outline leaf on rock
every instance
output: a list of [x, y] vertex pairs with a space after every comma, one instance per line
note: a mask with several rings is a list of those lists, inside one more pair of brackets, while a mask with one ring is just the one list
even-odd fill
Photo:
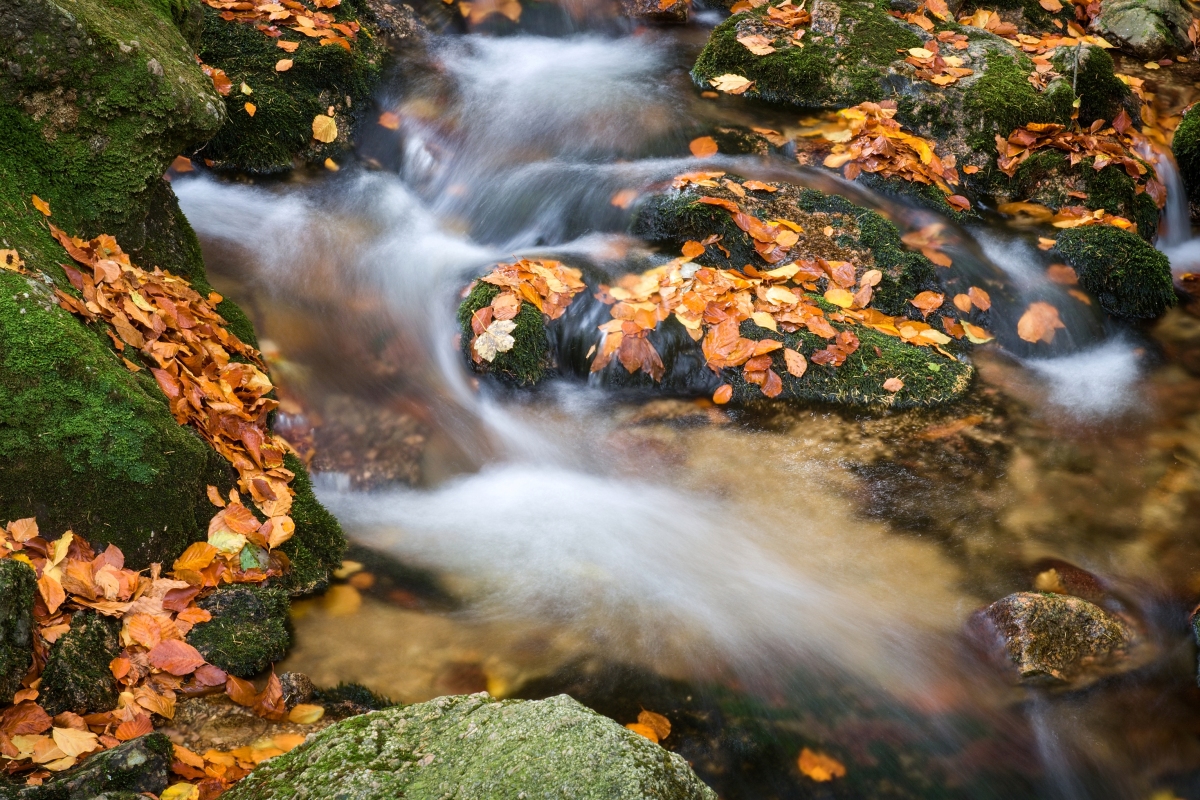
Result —
[[510, 351], [515, 345], [515, 339], [510, 335], [515, 329], [517, 323], [510, 319], [508, 320], [494, 320], [473, 342], [473, 348], [479, 356], [490, 363], [500, 353]]
[[884, 390], [894, 394], [894, 393], [898, 392], [904, 388], [904, 384], [902, 380], [895, 377], [886, 379], [883, 383]]
[[713, 402], [719, 405], [727, 404], [732, 399], [733, 387], [728, 384], [722, 384], [714, 393], [712, 398]]
[[709, 80], [710, 84], [719, 91], [737, 95], [743, 94], [751, 88], [754, 82], [742, 76], [734, 74], [724, 74]]
[[314, 117], [312, 124], [312, 137], [318, 141], [325, 143], [330, 143], [336, 140], [338, 133], [336, 121], [331, 117], [323, 114], [319, 114]]
[[189, 674], [205, 664], [205, 660], [194, 647], [181, 640], [175, 639], [170, 639], [161, 642], [148, 653], [148, 658], [152, 666], [177, 676], [181, 676]]

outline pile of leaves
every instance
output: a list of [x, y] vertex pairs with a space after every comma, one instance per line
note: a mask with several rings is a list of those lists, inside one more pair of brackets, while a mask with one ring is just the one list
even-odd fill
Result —
[[[782, 390], [781, 377], [770, 368], [770, 354], [784, 346], [775, 339], [754, 340], [741, 336], [741, 323], [750, 320], [764, 330], [791, 332], [805, 329], [828, 341], [827, 346], [810, 355], [812, 362], [837, 368], [859, 347], [859, 339], [851, 329], [837, 330], [831, 323], [870, 328], [914, 346], [932, 347], [951, 359], [955, 357], [941, 347], [954, 337], [980, 343], [994, 338], [983, 329], [949, 316], [941, 317], [942, 331], [925, 321], [891, 316], [869, 307], [883, 274], [878, 269], [864, 269], [848, 261], [800, 258], [765, 271], [748, 264], [740, 270], [705, 267], [693, 262], [710, 246], [722, 249], [718, 235], [683, 244], [682, 256], [639, 275], [626, 275], [614, 286], [601, 285], [597, 298], [611, 307], [611, 319], [598, 327], [603, 336], [590, 371], [599, 372], [616, 358], [629, 373], [644, 372], [660, 382], [665, 368], [648, 335], [670, 316], [680, 323], [694, 341], [700, 341], [707, 365], [719, 375], [723, 369], [741, 367], [746, 381], [758, 385], [767, 397], [776, 397]], [[790, 220], [763, 221], [726, 199], [702, 197], [700, 201], [728, 210], [737, 226], [750, 235], [760, 256], [771, 265], [783, 260], [798, 239], [784, 236], [801, 230]], [[926, 317], [943, 306], [946, 297], [937, 292], [921, 292], [909, 302]], [[808, 361], [800, 352], [785, 347], [784, 360], [790, 374], [799, 379], [806, 373]], [[676, 178], [676, 185], [716, 185], [723, 172], [689, 173]], [[732, 387], [727, 384], [719, 388], [713, 399], [720, 404], [732, 398]], [[972, 288], [981, 311], [991, 306], [985, 291]], [[928, 236], [920, 239], [928, 248]]]
[[[800, 122], [807, 127], [799, 133], [802, 138], [814, 139], [832, 145], [821, 163], [828, 168], [841, 168], [845, 177], [851, 181], [863, 172], [935, 186], [945, 194], [949, 203], [960, 211], [970, 209], [970, 203], [965, 197], [955, 194], [951, 187], [958, 184], [959, 179], [954, 156], [939, 157], [934, 150], [934, 143], [905, 131], [894, 119], [897, 111], [894, 100], [880, 103], [866, 102], [822, 118], [809, 118]], [[813, 154], [802, 150], [797, 156], [800, 163], [807, 163]]]
[[941, 44], [948, 44], [952, 49], [964, 50], [968, 44], [967, 36], [950, 31], [941, 31], [936, 38], [929, 39], [920, 47], [909, 48], [906, 52], [905, 62], [916, 67], [914, 77], [942, 87], [953, 85], [960, 79], [974, 74], [974, 70], [963, 66], [965, 59], [961, 56], [941, 53]]
[[[1135, 129], [1127, 113], [1123, 109], [1109, 127], [1104, 120], [1096, 120], [1086, 130], [1055, 123], [1031, 123], [1017, 128], [1006, 137], [996, 136], [998, 168], [1010, 177], [1014, 176], [1022, 163], [1038, 150], [1053, 149], [1065, 153], [1071, 165], [1076, 165], [1086, 158], [1093, 158], [1092, 168], [1098, 171], [1110, 165], [1120, 166], [1135, 183], [1136, 191], [1148, 193], [1160, 210], [1166, 203], [1166, 188], [1156, 177], [1152, 164], [1157, 157], [1153, 143]], [[1120, 217], [1080, 208], [1060, 210], [1061, 219], [1054, 220], [1056, 227], [1073, 227], [1086, 224], [1111, 224], [1136, 231], [1135, 223]]]
[[[192, 627], [212, 619], [196, 602], [220, 584], [260, 582], [284, 572], [289, 564], [280, 553], [269, 553], [266, 565], [247, 566], [241, 552], [230, 547], [230, 527], [252, 516], [231, 491], [229, 503], [211, 521], [208, 541], [191, 544], [165, 575], [159, 563], [141, 572], [125, 568], [123, 553], [112, 544], [98, 554], [88, 542], [68, 531], [51, 542], [40, 535], [35, 518], [17, 520], [0, 529], [0, 557], [22, 561], [33, 569], [38, 577], [34, 606], [33, 662], [11, 704], [0, 712], [0, 768], [8, 775], [25, 774], [30, 783], [38, 783], [51, 773], [68, 769], [89, 755], [153, 731], [152, 715], [172, 719], [178, 697], [224, 691], [236, 702], [271, 720], [287, 716], [280, 683], [273, 674], [263, 692], [210, 664], [184, 639]], [[41, 679], [52, 645], [70, 630], [73, 615], [86, 609], [121, 620], [121, 653], [108, 665], [121, 690], [115, 709], [83, 716], [66, 711], [51, 718], [38, 702]]]
[[[282, 0], [276, 2], [237, 0], [202, 0], [206, 5], [219, 11], [223, 20], [251, 24], [268, 36], [279, 39], [277, 44], [287, 52], [294, 52], [300, 43], [281, 39], [285, 28], [309, 38], [317, 39], [320, 45], [338, 45], [349, 51], [351, 47], [350, 42], [357, 37], [360, 27], [356, 21], [338, 22], [332, 14], [310, 8], [297, 0]], [[315, 9], [331, 9], [340, 5], [342, 0], [310, 0]]]
[[548, 320], [558, 319], [565, 311], [574, 297], [585, 288], [580, 271], [553, 260], [535, 260], [523, 259], [514, 263], [499, 263], [492, 272], [480, 279], [501, 289], [489, 305], [478, 309], [471, 317], [472, 338], [470, 352], [475, 363], [492, 362], [498, 354], [512, 349], [515, 343], [512, 333], [516, 327], [516, 318], [524, 303], [531, 303]]
[[[754, 26], [751, 31], [737, 37], [737, 41], [755, 55], [761, 57], [773, 54], [781, 47], [790, 46], [803, 48], [803, 39], [812, 21], [811, 13], [804, 8], [805, 0], [796, 5], [790, 0], [769, 5], [765, 14], [747, 21]], [[754, 86], [754, 82], [740, 75], [729, 73], [709, 79], [709, 84], [719, 91], [731, 94], [743, 94]], [[768, 5], [768, 0], [740, 0], [729, 9], [735, 14]]]
[[[231, 535], [224, 543], [223, 550], [248, 541], [262, 548], [275, 548], [293, 535], [294, 523], [290, 516], [293, 494], [290, 484], [295, 475], [282, 465], [287, 444], [268, 430], [267, 416], [279, 403], [268, 395], [274, 390], [258, 352], [225, 329], [226, 322], [212, 307], [223, 299], [214, 292], [205, 299], [183, 279], [157, 269], [150, 273], [132, 264], [113, 237], [103, 234], [88, 242], [70, 236], [51, 224], [51, 233], [85, 271], [66, 264], [61, 266], [81, 298], [57, 289], [59, 305], [87, 320], [108, 322], [106, 331], [119, 354], [131, 348], [153, 366], [149, 369], [167, 398], [177, 422], [190, 426], [236, 468], [239, 485], [266, 519], [261, 525], [248, 510], [243, 514], [230, 510], [226, 517]], [[123, 364], [133, 372], [144, 368], [123, 355]]]

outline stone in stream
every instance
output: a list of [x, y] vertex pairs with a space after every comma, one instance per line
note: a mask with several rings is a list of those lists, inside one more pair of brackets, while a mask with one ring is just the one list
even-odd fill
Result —
[[1193, 18], [1178, 0], [1107, 0], [1100, 6], [1100, 12], [1093, 25], [1099, 34], [1139, 59], [1150, 60], [1174, 55], [1192, 47], [1187, 33]]
[[[1200, 200], [1200, 111], [1194, 105], [1184, 113], [1172, 140], [1172, 148], [1179, 170], [1180, 175], [1193, 206]], [[1192, 216], [1196, 218], [1197, 214], [1193, 212]]]
[[186, 635], [187, 642], [196, 648], [206, 661], [238, 677], [251, 678], [285, 655], [291, 640], [287, 629], [288, 593], [281, 587], [234, 584], [220, 587], [213, 593], [197, 601], [197, 605], [212, 615], [212, 621], [198, 624]]
[[292, 751], [261, 766], [227, 793], [228, 800], [279, 800], [301, 796], [309, 800], [389, 800], [401, 796], [415, 800], [451, 796], [465, 800], [551, 796], [593, 800], [715, 800], [716, 794], [698, 779], [683, 759], [563, 695], [540, 701], [497, 701], [483, 694], [437, 698], [431, 701], [357, 716], [326, 729]]
[[975, 614], [967, 624], [980, 644], [1006, 659], [1025, 683], [1069, 684], [1092, 669], [1102, 670], [1119, 666], [1137, 643], [1137, 636], [1130, 624], [1096, 605], [1078, 597], [1050, 592], [1017, 592], [1001, 599]]
[[34, 595], [36, 588], [36, 574], [28, 565], [13, 559], [0, 560], [0, 705], [11, 703], [14, 693], [21, 689], [21, 682], [32, 662], [33, 648], [32, 632]]
[[39, 702], [49, 714], [54, 715], [64, 712], [72, 712], [80, 715], [111, 710], [117, 703], [119, 689], [108, 664], [121, 654], [120, 621], [91, 611], [75, 613], [70, 622], [70, 630], [52, 645], [42, 677]]
[[[210, 484], [227, 493], [237, 477], [228, 463], [191, 430], [178, 424], [149, 370], [129, 371], [100, 326], [89, 326], [57, 306], [54, 290], [74, 291], [59, 264], [72, 260], [49, 233], [46, 218], [30, 204], [34, 194], [50, 203], [52, 222], [74, 236], [112, 234], [139, 267], [159, 267], [188, 280], [202, 296], [210, 292], [199, 244], [163, 174], [177, 153], [214, 137], [226, 119], [225, 102], [198, 66], [192, 46], [202, 14], [195, 1], [13, 0], [0, 5], [0, 115], [4, 120], [5, 144], [0, 153], [0, 248], [16, 250], [30, 276], [0, 268], [0, 522], [34, 516], [49, 539], [69, 529], [98, 547], [116, 544], [132, 569], [173, 561], [189, 543], [203, 539], [214, 510], [205, 493]], [[294, 567], [286, 580], [291, 592], [310, 591], [326, 582], [329, 569], [339, 562], [344, 540], [337, 522], [316, 502], [301, 461], [289, 456], [285, 465], [296, 473], [295, 536], [281, 547]], [[236, 304], [224, 299], [216, 307], [237, 337], [254, 344], [253, 326]]]
[[[1123, 108], [1140, 127], [1139, 105], [1128, 87], [1116, 77], [1112, 60], [1100, 47], [1060, 47], [1045, 54], [1053, 66], [1041, 88], [1030, 83], [1029, 76], [1037, 71], [1029, 55], [1000, 37], [975, 27], [934, 19], [931, 32], [889, 14], [887, 5], [863, 0], [824, 0], [812, 8], [814, 18], [801, 42], [771, 22], [768, 4], [735, 14], [716, 27], [690, 73], [702, 90], [720, 75], [734, 74], [755, 82], [742, 96], [807, 111], [834, 111], [867, 102], [895, 102], [895, 119], [906, 131], [931, 141], [939, 158], [953, 159], [961, 178], [952, 189], [972, 200], [994, 205], [1030, 200], [1057, 210], [1069, 206], [1101, 209], [1136, 222], [1140, 236], [1152, 240], [1159, 216], [1153, 200], [1139, 190], [1118, 163], [1093, 171], [1090, 156], [1074, 163], [1052, 148], [1035, 152], [1011, 178], [996, 168], [997, 138], [1006, 139], [1016, 128], [1033, 123], [1055, 123], [1071, 127], [1075, 100], [1079, 100], [1078, 122], [1086, 127], [1099, 118], [1112, 122]], [[935, 42], [942, 57], [961, 61], [958, 67], [972, 72], [943, 87], [917, 74], [920, 68], [906, 60], [911, 49], [927, 47], [939, 32], [965, 37], [965, 50]], [[961, 215], [935, 187], [898, 178], [882, 178], [864, 170], [856, 179], [875, 191], [905, 196], [915, 202], [957, 219]], [[1055, 17], [1032, 2], [1025, 2], [1018, 14], [1004, 13], [1025, 33], [1052, 30], [1052, 22], [1072, 19], [1069, 6]], [[756, 56], [738, 40], [749, 36], [766, 36], [775, 51]]]
[[173, 744], [163, 734], [153, 733], [125, 742], [114, 748], [91, 755], [82, 763], [64, 772], [53, 774], [40, 785], [6, 784], [8, 779], [0, 777], [0, 797], [13, 800], [132, 800], [145, 797], [145, 793], [160, 794], [171, 780], [171, 765], [174, 757]]
[[1105, 311], [1115, 317], [1132, 320], [1156, 319], [1177, 303], [1168, 257], [1135, 234], [1105, 225], [1095, 225], [1064, 230], [1057, 236], [1055, 248], [1077, 273], [1080, 286], [1094, 296]]

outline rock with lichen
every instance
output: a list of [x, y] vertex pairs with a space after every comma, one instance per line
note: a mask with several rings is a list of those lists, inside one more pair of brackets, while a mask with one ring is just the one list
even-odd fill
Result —
[[1022, 682], [1067, 685], [1092, 670], [1109, 670], [1120, 667], [1138, 643], [1138, 634], [1129, 622], [1082, 598], [1051, 592], [1018, 592], [1002, 598], [974, 615], [969, 624], [976, 641], [1011, 666]]
[[161, 794], [171, 781], [171, 769], [174, 753], [171, 741], [162, 734], [152, 733], [121, 744], [113, 748], [95, 753], [73, 768], [54, 774], [40, 784], [8, 784], [8, 779], [0, 777], [0, 796], [14, 800], [129, 800], [146, 797], [146, 793]]
[[1179, 0], [1107, 0], [1102, 5], [1093, 26], [1098, 33], [1130, 54], [1142, 60], [1157, 59], [1174, 55], [1190, 47], [1188, 32], [1192, 17]]
[[683, 758], [593, 712], [563, 694], [543, 701], [497, 701], [484, 694], [448, 697], [354, 717], [324, 730], [297, 748], [259, 767], [227, 793], [229, 800], [273, 800], [301, 796], [314, 800], [390, 800], [397, 797], [453, 796], [465, 800], [529, 797], [564, 796], [587, 800], [715, 800], [716, 794], [699, 780]]

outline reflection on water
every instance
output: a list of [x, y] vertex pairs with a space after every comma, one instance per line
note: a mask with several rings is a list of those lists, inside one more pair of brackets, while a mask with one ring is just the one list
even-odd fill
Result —
[[[454, 307], [462, 284], [493, 260], [535, 252], [574, 253], [607, 270], [631, 269], [652, 256], [624, 234], [630, 214], [609, 201], [619, 189], [644, 187], [696, 164], [679, 158], [699, 100], [685, 82], [688, 33], [628, 37], [459, 37], [436, 46], [445, 71], [426, 87], [388, 87], [404, 121], [389, 145], [395, 172], [343, 173], [317, 183], [253, 188], [194, 177], [175, 184], [222, 288], [255, 312], [261, 330], [280, 350], [275, 374], [314, 417], [345, 396], [417, 419], [429, 432], [417, 484], [360, 492], [332, 473], [318, 480], [321, 496], [355, 539], [436, 576], [464, 605], [455, 614], [435, 616], [403, 589], [380, 593], [359, 609], [317, 600], [301, 607], [292, 666], [325, 681], [360, 679], [405, 701], [486, 687], [505, 693], [576, 686], [562, 676], [582, 663], [620, 664], [695, 687], [679, 694], [680, 714], [705, 697], [737, 696], [703, 711], [763, 729], [759, 761], [740, 757], [731, 734], [696, 752], [729, 797], [809, 796], [791, 762], [801, 741], [847, 753], [853, 781], [876, 774], [901, 796], [1142, 797], [1200, 765], [1197, 741], [1180, 717], [1148, 714], [1154, 702], [1196, 711], [1181, 610], [1199, 587], [1190, 564], [1200, 555], [1200, 381], [1176, 365], [1156, 365], [1140, 333], [1113, 335], [1096, 311], [1040, 277], [1047, 259], [1017, 231], [961, 231], [962, 270], [1007, 284], [996, 313], [1018, 313], [1028, 298], [1054, 296], [1066, 311], [1054, 358], [981, 351], [981, 381], [971, 400], [946, 411], [876, 415], [786, 406], [732, 414], [686, 399], [633, 406], [592, 386], [559, 386], [521, 397], [493, 394], [465, 374], [455, 342]], [[1148, 674], [1103, 685], [1071, 701], [1019, 693], [965, 651], [958, 631], [971, 611], [1009, 592], [1031, 588], [1030, 566], [1045, 556], [1062, 558], [1110, 578], [1133, 600], [1165, 654]], [[1143, 698], [1130, 742], [1109, 712], [1132, 694]], [[782, 166], [726, 161], [752, 173], [816, 180]], [[881, 784], [846, 783], [852, 796], [878, 796]], [[898, 222], [923, 224], [930, 216], [894, 208]]]

